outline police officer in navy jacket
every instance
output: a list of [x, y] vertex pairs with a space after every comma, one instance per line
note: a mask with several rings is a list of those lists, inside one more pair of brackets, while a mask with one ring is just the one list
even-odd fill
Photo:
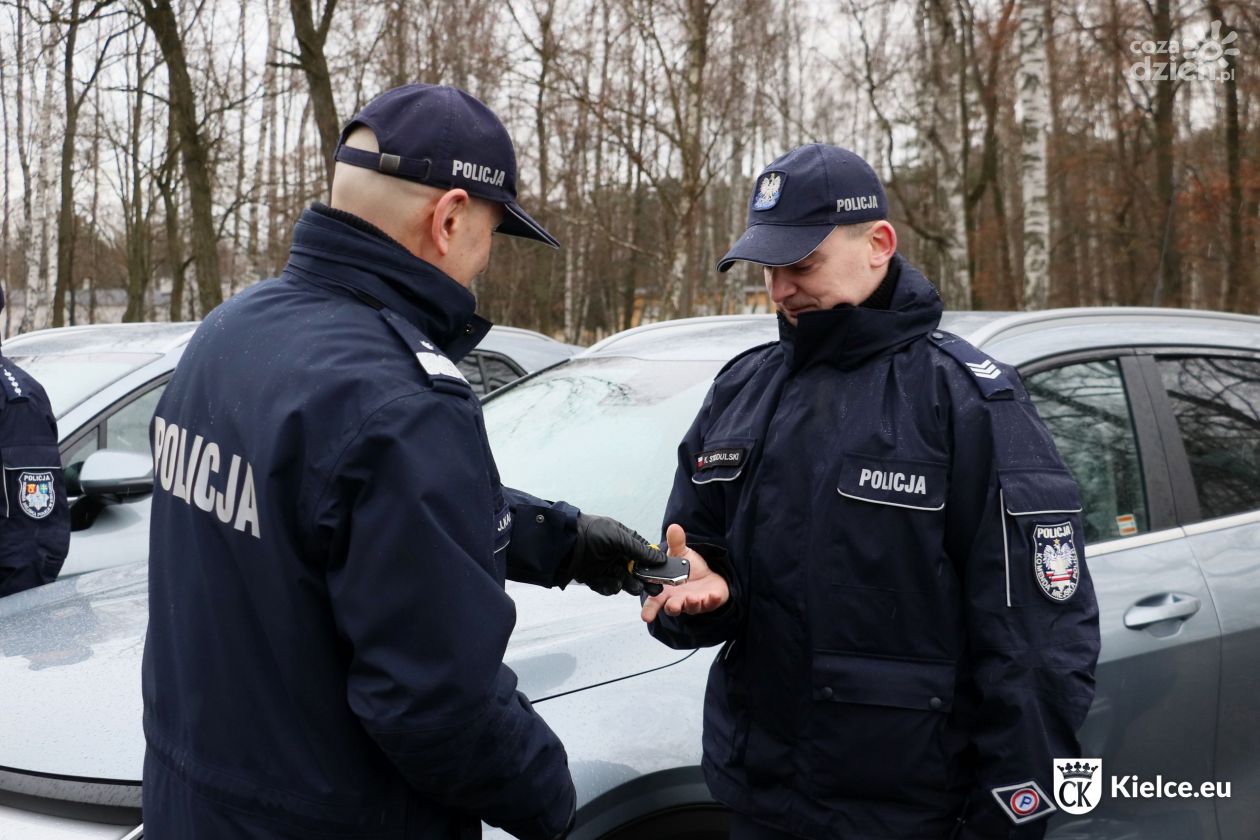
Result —
[[692, 556], [692, 580], [645, 602], [643, 616], [656, 638], [676, 648], [724, 644], [711, 669], [704, 714], [704, 772], [713, 794], [736, 812], [732, 837], [862, 840], [1040, 838], [1056, 806], [1050, 797], [1053, 759], [1080, 755], [1075, 735], [1091, 703], [1099, 643], [1097, 606], [1083, 551], [1079, 492], [1014, 371], [938, 327], [943, 304], [931, 283], [897, 252], [884, 191], [871, 166], [846, 149], [810, 144], [775, 160], [755, 181], [746, 231], [719, 265], [723, 271], [739, 259], [761, 265], [779, 316], [780, 340], [739, 355], [720, 372], [679, 450], [679, 465], [665, 520], [671, 552]]
[[314, 205], [296, 223], [290, 259], [282, 273], [226, 301], [199, 326], [157, 408], [152, 431], [156, 472], [150, 557], [150, 621], [143, 668], [144, 724], [147, 742], [143, 790], [146, 836], [155, 840], [209, 838], [448, 838], [476, 836], [482, 819], [525, 839], [560, 837], [571, 823], [576, 799], [563, 747], [520, 692], [502, 658], [516, 617], [504, 577], [550, 587], [580, 581], [606, 594], [641, 591], [627, 564], [659, 564], [661, 555], [619, 523], [500, 486], [477, 398], [455, 365], [489, 330], [467, 287], [487, 263], [492, 230], [557, 244], [516, 202], [516, 163], [509, 135], [494, 114], [472, 96], [448, 86], [409, 85], [378, 96], [347, 125], [338, 148], [331, 206]]
[[[0, 597], [56, 580], [68, 551], [70, 534], [70, 514], [59, 451], [57, 426], [48, 397], [42, 386], [26, 372], [0, 354], [0, 467], [4, 486], [0, 492]], [[4, 294], [0, 290], [0, 311], [5, 307]]]

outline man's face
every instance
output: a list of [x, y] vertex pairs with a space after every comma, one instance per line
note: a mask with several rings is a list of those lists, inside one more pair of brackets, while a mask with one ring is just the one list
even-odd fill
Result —
[[871, 235], [871, 226], [859, 235], [842, 228], [835, 228], [812, 253], [792, 265], [777, 267], [765, 266], [763, 270], [767, 290], [776, 307], [792, 325], [796, 325], [798, 316], [804, 312], [827, 310], [841, 304], [858, 305], [873, 293], [884, 275], [883, 264], [872, 266], [872, 258], [876, 251]]

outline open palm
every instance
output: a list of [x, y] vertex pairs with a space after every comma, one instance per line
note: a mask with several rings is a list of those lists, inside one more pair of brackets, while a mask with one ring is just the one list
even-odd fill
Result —
[[702, 555], [687, 547], [684, 529], [679, 524], [670, 524], [666, 533], [669, 555], [688, 558], [690, 569], [688, 580], [684, 583], [676, 586], [666, 586], [660, 594], [650, 598], [644, 603], [641, 615], [644, 622], [652, 622], [663, 609], [667, 615], [698, 614], [714, 611], [726, 603], [730, 596], [729, 586], [722, 576], [711, 570]]

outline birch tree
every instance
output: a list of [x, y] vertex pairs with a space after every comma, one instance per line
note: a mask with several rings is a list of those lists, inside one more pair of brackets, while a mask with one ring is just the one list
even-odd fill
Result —
[[1017, 80], [1021, 110], [1020, 128], [1021, 140], [1020, 164], [1023, 206], [1023, 309], [1036, 310], [1046, 308], [1049, 298], [1049, 257], [1050, 221], [1047, 190], [1047, 139], [1049, 116], [1048, 82], [1046, 76], [1047, 66], [1043, 27], [1046, 19], [1044, 4], [1047, 0], [1020, 0], [1019, 23], [1019, 56]]

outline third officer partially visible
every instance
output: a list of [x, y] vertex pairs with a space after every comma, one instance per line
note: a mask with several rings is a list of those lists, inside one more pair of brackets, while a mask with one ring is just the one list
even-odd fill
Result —
[[[56, 580], [68, 552], [70, 536], [70, 515], [58, 445], [57, 426], [48, 397], [42, 386], [25, 371], [0, 354], [0, 469], [3, 486], [0, 490], [0, 597], [41, 585]], [[0, 310], [4, 309], [4, 295], [0, 290]]]

